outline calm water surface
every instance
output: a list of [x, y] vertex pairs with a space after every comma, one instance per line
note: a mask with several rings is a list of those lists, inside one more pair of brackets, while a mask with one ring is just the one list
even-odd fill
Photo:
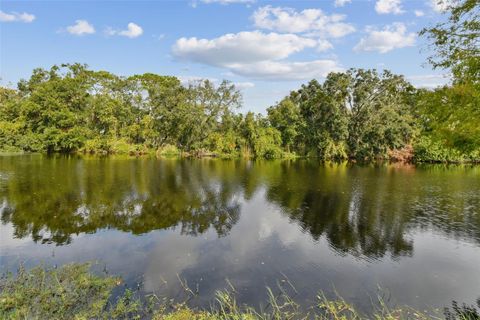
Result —
[[480, 297], [480, 167], [458, 166], [406, 166], [384, 165], [370, 166], [322, 164], [310, 161], [272, 161], [170, 160], [144, 159], [53, 157], [29, 155], [0, 157], [0, 271], [14, 270], [22, 260], [29, 266], [42, 262], [59, 265], [70, 262], [98, 261], [97, 269], [123, 276], [129, 286], [137, 285], [141, 291], [181, 298], [183, 293], [178, 278], [184, 279], [200, 294], [190, 303], [207, 306], [212, 300], [215, 290], [227, 288], [227, 279], [236, 287], [240, 302], [258, 306], [266, 297], [266, 286], [274, 287], [287, 278], [296, 288], [295, 298], [306, 306], [313, 302], [317, 290], [323, 290], [328, 297], [333, 297], [335, 290], [348, 301], [368, 312], [372, 299], [381, 291], [393, 304], [406, 304], [421, 308], [442, 307], [454, 300], [471, 303]]

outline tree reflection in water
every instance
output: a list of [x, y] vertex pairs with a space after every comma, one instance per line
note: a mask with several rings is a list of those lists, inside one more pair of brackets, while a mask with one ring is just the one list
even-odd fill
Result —
[[133, 159], [24, 156], [20, 157], [5, 157], [0, 159], [0, 196], [2, 200], [1, 217], [3, 223], [12, 223], [16, 238], [32, 237], [34, 241], [62, 245], [70, 243], [73, 235], [96, 232], [101, 229], [115, 229], [136, 234], [142, 234], [161, 229], [179, 229], [181, 234], [197, 236], [213, 228], [219, 237], [227, 236], [240, 218], [242, 202], [247, 201], [259, 190], [265, 191], [265, 201], [279, 208], [286, 217], [297, 224], [315, 240], [325, 237], [333, 249], [340, 253], [376, 259], [388, 254], [395, 258], [412, 254], [414, 245], [408, 234], [413, 230], [427, 228], [476, 243], [480, 243], [480, 215], [476, 211], [480, 206], [480, 169], [476, 167], [414, 166], [326, 164], [310, 161], [250, 161]]

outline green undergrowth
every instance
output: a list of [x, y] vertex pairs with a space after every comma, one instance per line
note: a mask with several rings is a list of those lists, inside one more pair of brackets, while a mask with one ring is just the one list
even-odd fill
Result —
[[[143, 319], [166, 320], [206, 320], [229, 319], [233, 320], [268, 319], [330, 319], [334, 320], [363, 319], [449, 319], [473, 320], [480, 318], [477, 309], [472, 306], [460, 306], [454, 302], [452, 309], [446, 309], [443, 314], [422, 312], [406, 307], [391, 308], [380, 298], [372, 315], [366, 316], [359, 312], [355, 308], [340, 297], [334, 300], [329, 300], [321, 292], [317, 295], [315, 304], [308, 308], [303, 308], [291, 298], [285, 289], [280, 285], [274, 290], [266, 288], [269, 298], [267, 304], [259, 310], [238, 303], [235, 297], [235, 288], [230, 284], [228, 289], [217, 291], [216, 298], [208, 309], [194, 309], [189, 307], [187, 302], [179, 303], [167, 298], [160, 298], [155, 295], [148, 295], [142, 299], [132, 291], [127, 289], [119, 296], [114, 298], [111, 291], [122, 284], [121, 278], [109, 276], [100, 276], [90, 272], [90, 264], [71, 264], [56, 268], [47, 268], [41, 265], [29, 270], [21, 266], [16, 275], [10, 274], [3, 277], [0, 282], [0, 319]], [[194, 294], [188, 287], [184, 287], [186, 292]]]

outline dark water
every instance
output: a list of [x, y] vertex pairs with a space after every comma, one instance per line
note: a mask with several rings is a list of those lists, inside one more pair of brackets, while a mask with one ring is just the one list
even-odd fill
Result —
[[296, 288], [295, 298], [304, 305], [310, 305], [319, 289], [332, 298], [335, 290], [348, 301], [368, 312], [372, 298], [380, 292], [393, 303], [422, 308], [442, 307], [454, 300], [471, 303], [480, 297], [480, 167], [458, 166], [403, 166], [385, 165], [367, 166], [322, 164], [310, 161], [256, 161], [183, 160], [53, 157], [35, 156], [0, 157], [0, 267], [2, 271], [15, 269], [20, 260], [31, 266], [42, 261], [49, 265], [96, 260], [99, 268], [123, 276], [129, 286], [140, 282], [140, 290], [181, 298], [183, 293], [178, 278], [185, 279], [198, 296], [190, 302], [195, 305], [209, 305], [215, 290], [227, 287], [227, 279], [235, 286], [240, 302], [258, 306], [266, 297], [266, 285], [275, 288], [277, 282], [287, 286], [286, 277]]

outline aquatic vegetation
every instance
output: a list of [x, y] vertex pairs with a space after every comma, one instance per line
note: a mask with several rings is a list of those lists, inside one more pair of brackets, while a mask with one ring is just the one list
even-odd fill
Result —
[[[228, 289], [217, 291], [216, 298], [208, 309], [200, 309], [190, 308], [186, 302], [175, 302], [171, 299], [161, 298], [154, 295], [139, 297], [127, 288], [119, 297], [113, 298], [112, 290], [123, 282], [117, 277], [97, 275], [89, 271], [90, 264], [70, 264], [57, 268], [49, 268], [38, 266], [30, 270], [20, 267], [15, 277], [11, 273], [0, 281], [0, 318], [5, 319], [137, 319], [150, 318], [158, 320], [185, 320], [190, 319], [203, 320], [226, 319], [238, 320], [297, 319], [346, 319], [430, 319], [439, 318], [438, 314], [432, 311], [431, 313], [422, 312], [406, 307], [391, 308], [380, 298], [373, 314], [365, 315], [359, 312], [350, 304], [340, 297], [334, 300], [327, 299], [323, 293], [318, 294], [315, 302], [310, 308], [302, 309], [280, 284], [277, 289], [266, 288], [269, 299], [266, 305], [260, 309], [238, 304], [235, 297], [236, 290], [231, 284]], [[478, 319], [478, 314], [474, 307], [460, 307], [454, 302], [453, 311], [446, 311], [447, 319]], [[195, 295], [187, 286], [185, 290]]]

